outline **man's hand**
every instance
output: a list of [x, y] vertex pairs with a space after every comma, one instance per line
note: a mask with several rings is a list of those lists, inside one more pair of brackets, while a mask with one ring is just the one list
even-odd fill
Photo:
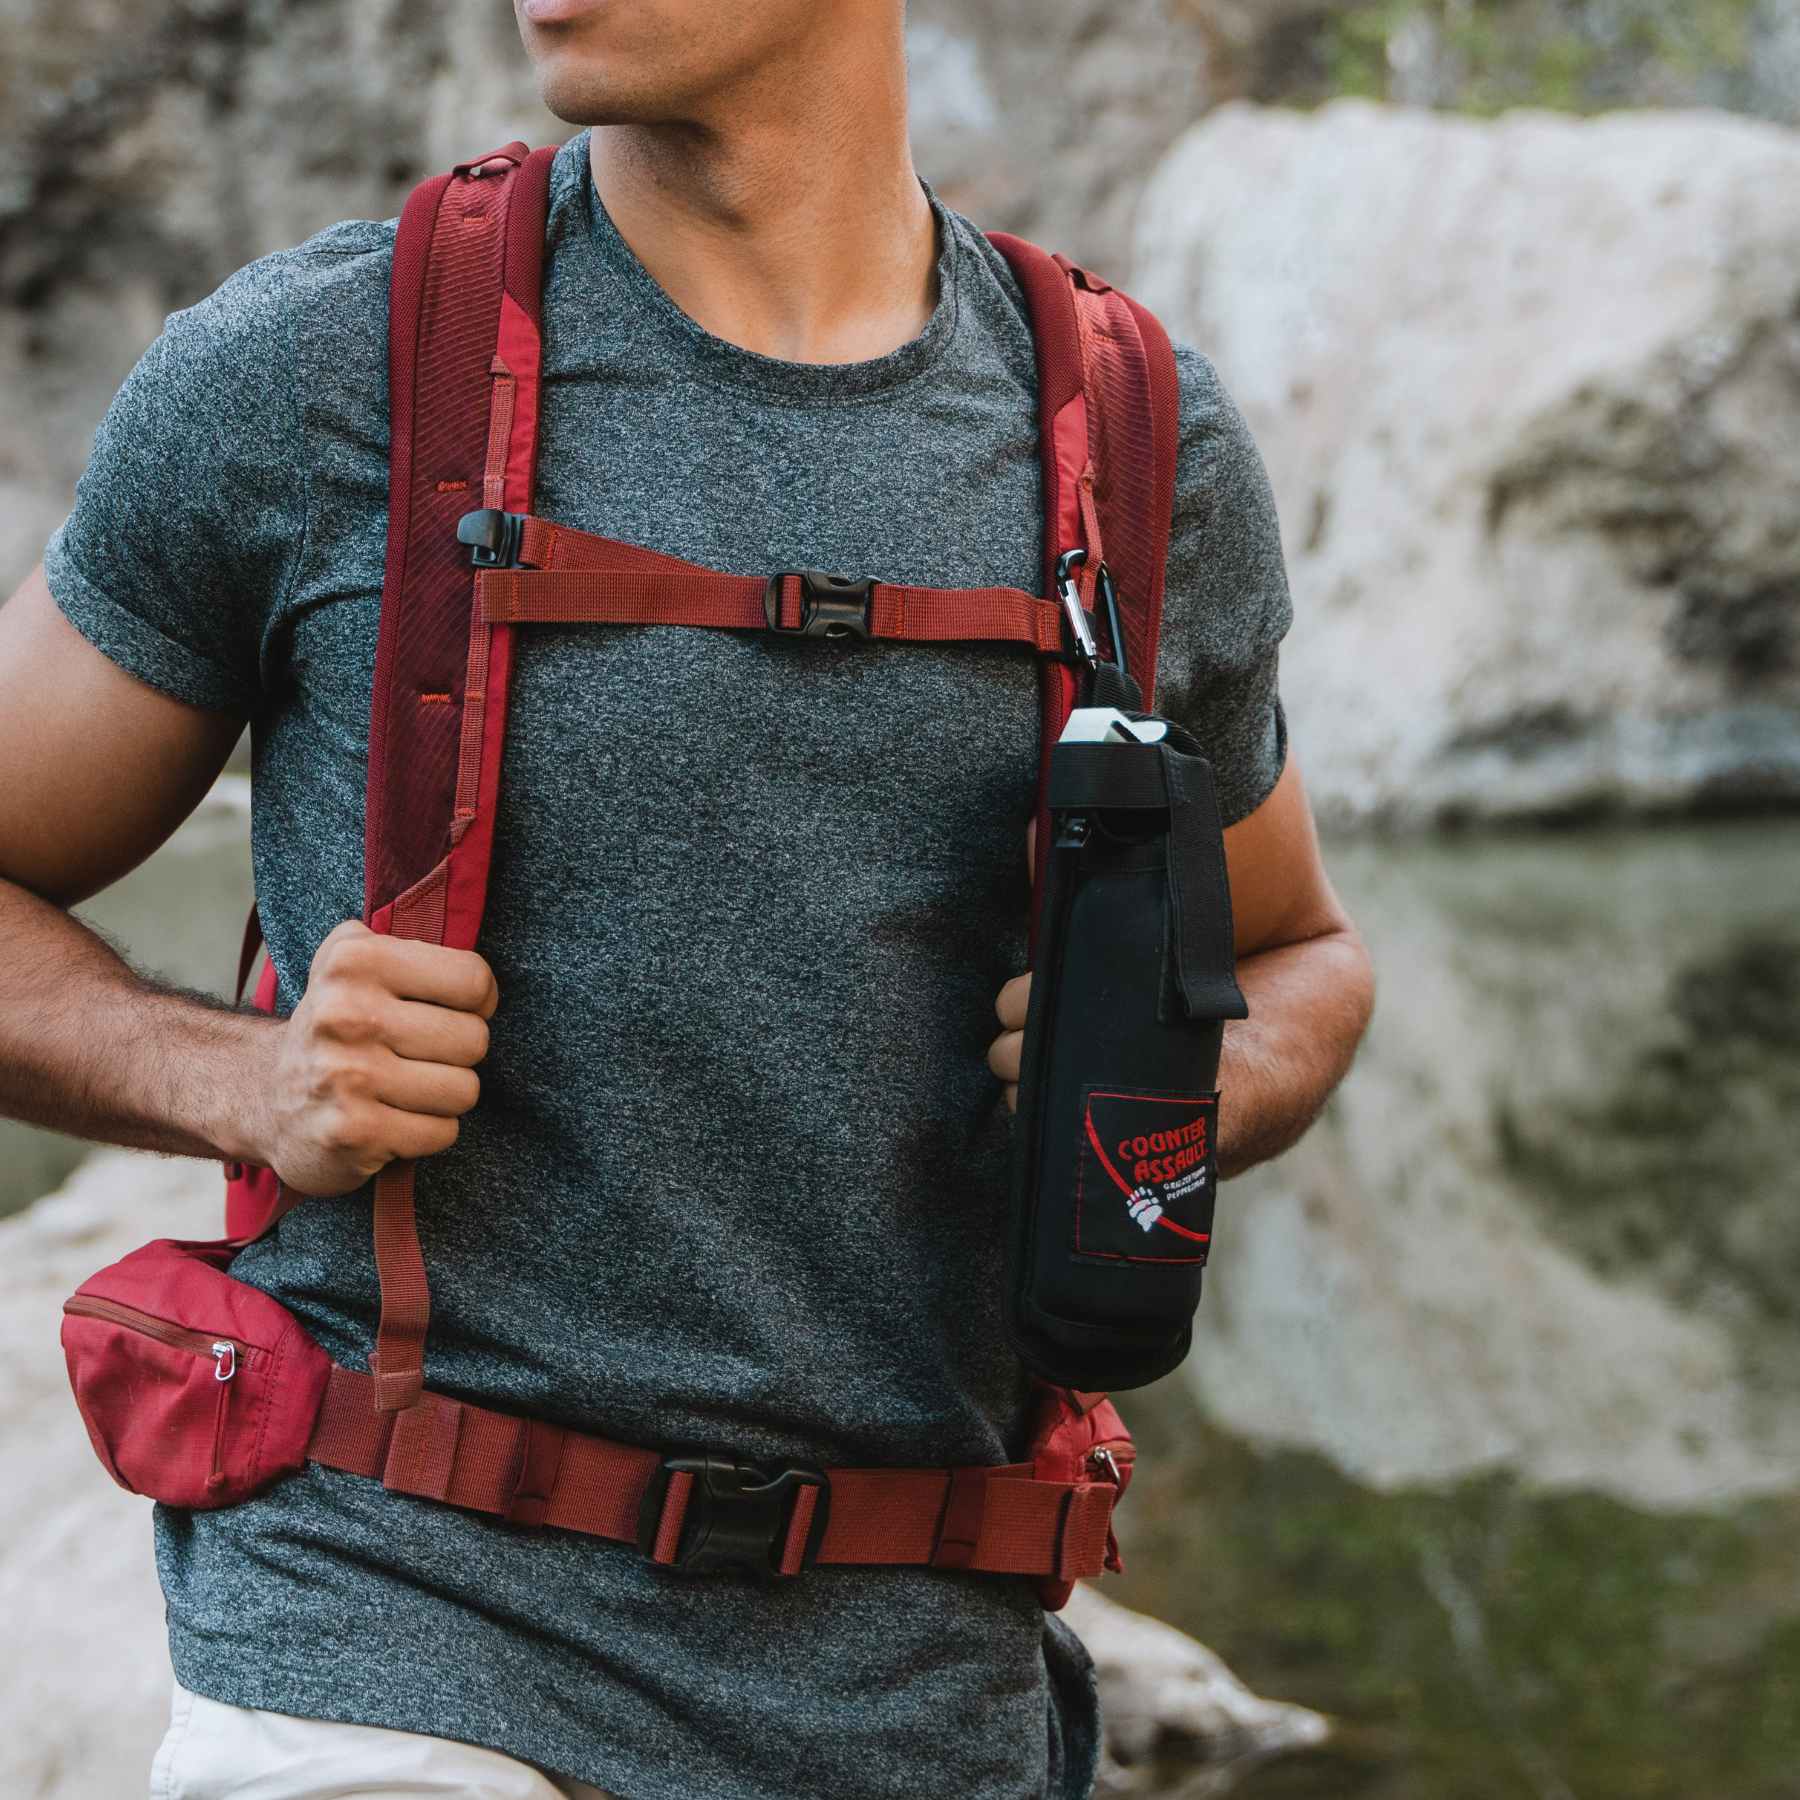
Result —
[[353, 919], [337, 926], [318, 947], [302, 1000], [281, 1031], [268, 1077], [265, 1160], [289, 1187], [309, 1196], [349, 1193], [393, 1160], [433, 1155], [456, 1141], [460, 1117], [475, 1104], [481, 1087], [473, 1068], [485, 1057], [498, 994], [492, 971], [480, 954], [380, 935]]
[[343, 1194], [395, 1158], [428, 1155], [451, 1144], [476, 1093], [497, 993], [491, 971], [479, 955], [376, 935], [354, 920], [336, 927], [316, 954], [303, 998], [291, 1019], [274, 1019], [142, 977], [69, 909], [134, 868], [170, 835], [206, 793], [241, 731], [242, 719], [189, 706], [125, 674], [63, 618], [38, 567], [0, 611], [0, 931], [0, 1113], [81, 1137], [169, 1153], [268, 1164], [302, 1194]]
[[987, 1060], [990, 1070], [1003, 1081], [1003, 1092], [1009, 1111], [1016, 1111], [1021, 1059], [1032, 974], [1028, 971], [1008, 980], [1001, 989], [996, 1001], [996, 1012], [1003, 1029], [988, 1049]]

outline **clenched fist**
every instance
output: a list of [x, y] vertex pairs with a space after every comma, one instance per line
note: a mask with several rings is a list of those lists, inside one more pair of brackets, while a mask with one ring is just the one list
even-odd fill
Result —
[[474, 1106], [481, 1087], [474, 1069], [488, 1051], [490, 1019], [499, 999], [492, 969], [478, 953], [374, 933], [357, 920], [347, 920], [326, 936], [313, 959], [303, 999], [280, 1030], [263, 1087], [262, 1158], [295, 1192], [326, 1197], [351, 1192], [391, 1161], [433, 1155], [457, 1140], [460, 1116]]

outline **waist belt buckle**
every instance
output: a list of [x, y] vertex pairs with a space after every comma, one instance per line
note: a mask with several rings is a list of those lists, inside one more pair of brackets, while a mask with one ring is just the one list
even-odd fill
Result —
[[[798, 1463], [771, 1472], [751, 1463], [715, 1455], [666, 1457], [652, 1475], [639, 1508], [637, 1546], [641, 1554], [663, 1566], [699, 1574], [729, 1570], [767, 1579], [783, 1575], [789, 1538], [799, 1521], [799, 1508], [807, 1489], [816, 1491], [796, 1572], [815, 1564], [829, 1517], [830, 1484], [822, 1468]], [[675, 1476], [691, 1475], [672, 1544], [663, 1543], [664, 1521]]]
[[[783, 635], [869, 638], [873, 579], [848, 577], [819, 570], [797, 569], [777, 572], [767, 582], [764, 599], [765, 619], [770, 630]], [[791, 577], [801, 585], [801, 620], [796, 627], [781, 624], [782, 586]]]

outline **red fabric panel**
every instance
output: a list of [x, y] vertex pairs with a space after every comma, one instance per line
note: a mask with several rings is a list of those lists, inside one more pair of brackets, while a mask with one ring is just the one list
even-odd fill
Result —
[[[369, 754], [370, 776], [365, 819], [365, 915], [374, 912], [377, 887], [396, 893], [406, 882], [385, 883], [378, 874], [385, 862], [386, 784], [377, 774], [390, 764], [389, 730], [402, 643], [399, 597], [408, 583], [407, 554], [412, 534], [412, 501], [415, 489], [414, 402], [426, 269], [438, 206], [454, 178], [443, 174], [418, 185], [409, 196], [398, 226], [390, 284], [389, 331], [389, 390], [390, 412], [389, 497], [384, 597], [373, 686]], [[411, 733], [402, 722], [397, 733], [404, 741]]]
[[[492, 362], [498, 335], [507, 205], [519, 175], [510, 169], [498, 177], [435, 177], [415, 191], [402, 215], [390, 299], [390, 466], [389, 541], [371, 722], [364, 917], [429, 871], [447, 852], [462, 708], [419, 704], [421, 693], [460, 694], [467, 657], [473, 570], [454, 529], [485, 469]], [[465, 487], [442, 492], [446, 481], [461, 481]]]
[[[501, 503], [509, 510], [529, 512], [534, 480], [539, 409], [536, 404], [541, 364], [541, 336], [538, 323], [508, 292], [501, 300], [497, 354], [516, 378], [515, 405], [505, 463], [505, 500]], [[517, 406], [523, 400], [530, 411], [522, 420]]]
[[1085, 394], [1077, 393], [1059, 409], [1051, 423], [1049, 455], [1057, 470], [1055, 519], [1046, 516], [1046, 531], [1060, 550], [1087, 545], [1081, 517], [1080, 482], [1090, 456], [1088, 412]]
[[1078, 315], [1097, 511], [1107, 561], [1120, 597], [1128, 664], [1148, 704], [1153, 692], [1177, 449], [1176, 382], [1172, 351], [1165, 333], [1150, 314], [1104, 282], [1062, 258]]
[[1142, 639], [1139, 685], [1147, 707], [1154, 707], [1156, 664], [1163, 607], [1168, 542], [1172, 525], [1179, 441], [1179, 382], [1170, 340], [1159, 320], [1129, 296], [1119, 295], [1136, 323], [1147, 361], [1151, 420], [1151, 451], [1148, 478], [1144, 481], [1146, 537], [1142, 552], [1147, 570], [1141, 614], [1136, 620]]
[[[531, 152], [511, 184], [504, 255], [505, 290], [498, 301], [493, 356], [513, 377], [511, 424], [503, 450], [503, 470], [490, 457], [483, 481], [502, 476], [506, 511], [531, 513], [541, 418], [541, 300], [544, 227], [549, 172], [556, 153], [553, 146]], [[513, 658], [511, 627], [483, 621], [471, 612], [469, 630], [488, 632], [484, 654], [469, 661], [480, 666], [481, 694], [466, 696], [480, 706], [479, 757], [472, 818], [454, 823], [444, 942], [469, 949], [477, 944], [487, 891]]]

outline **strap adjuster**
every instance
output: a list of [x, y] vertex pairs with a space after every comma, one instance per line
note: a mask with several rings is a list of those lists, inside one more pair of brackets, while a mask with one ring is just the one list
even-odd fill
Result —
[[463, 515], [457, 524], [457, 541], [470, 547], [472, 563], [478, 567], [518, 567], [525, 515], [492, 508], [480, 508]]
[[[764, 616], [769, 630], [784, 635], [869, 638], [874, 579], [854, 578], [819, 570], [797, 569], [777, 572], [769, 577], [764, 594]], [[780, 615], [783, 583], [791, 577], [801, 584], [801, 620], [797, 626], [783, 626]]]
[[[662, 1566], [700, 1574], [728, 1570], [767, 1579], [809, 1568], [816, 1562], [829, 1516], [830, 1486], [824, 1470], [800, 1463], [769, 1472], [753, 1464], [715, 1455], [665, 1458], [651, 1476], [639, 1508], [637, 1546], [641, 1554]], [[798, 1531], [804, 1534], [796, 1557], [790, 1555], [790, 1538]], [[671, 1505], [680, 1509], [670, 1518]]]

